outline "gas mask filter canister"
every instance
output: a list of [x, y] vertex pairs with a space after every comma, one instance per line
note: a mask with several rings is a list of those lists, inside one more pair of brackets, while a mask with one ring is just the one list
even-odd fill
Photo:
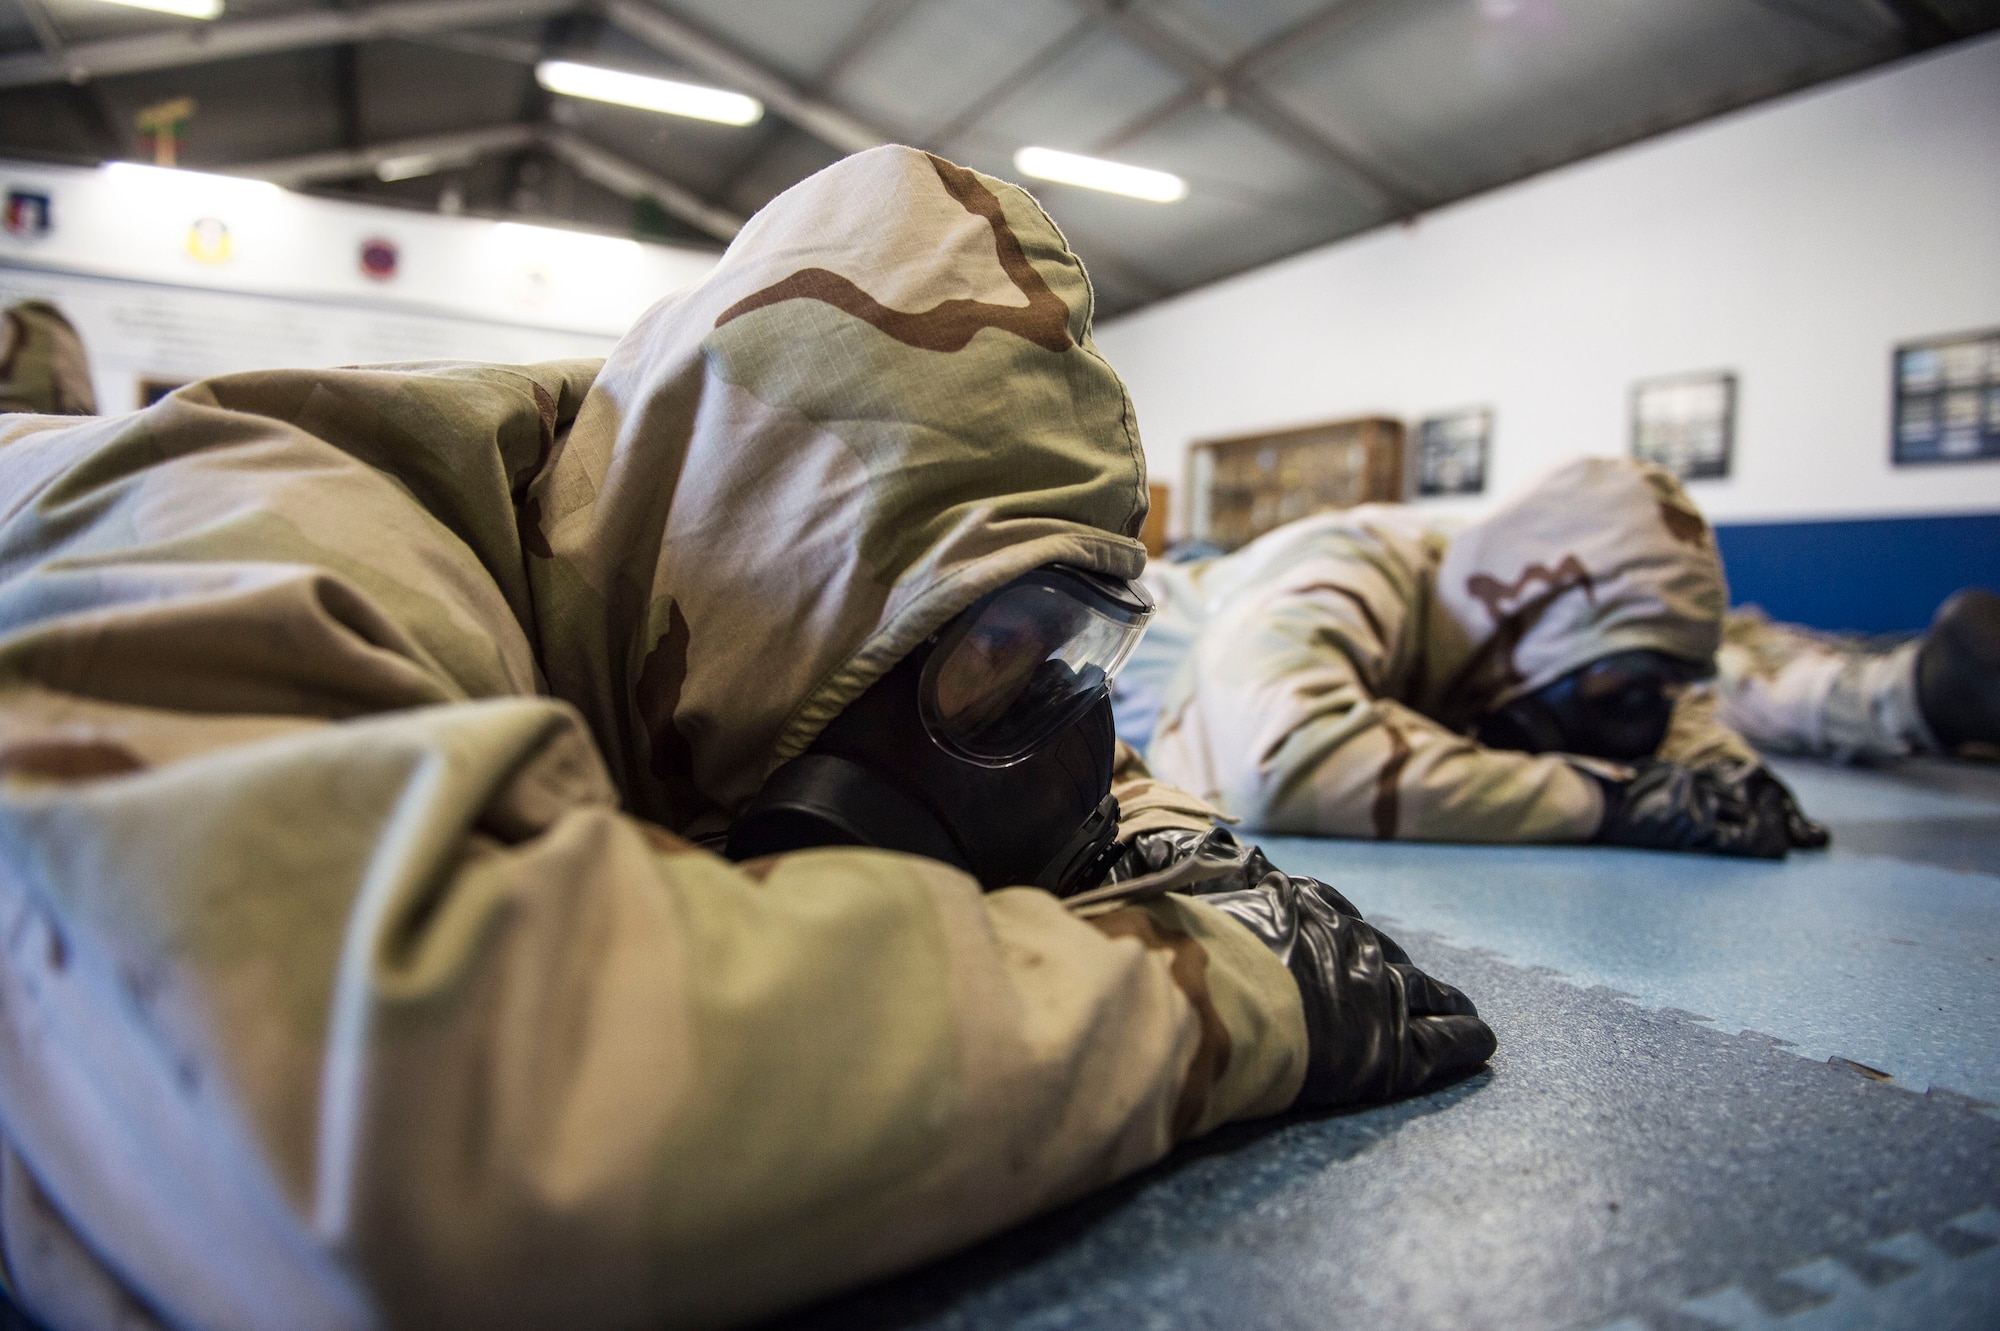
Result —
[[1118, 822], [1117, 800], [1109, 794], [1115, 742], [1108, 683], [1136, 647], [1152, 608], [1142, 589], [1121, 580], [1052, 564], [1020, 576], [963, 611], [849, 705], [801, 755], [778, 768], [732, 827], [725, 852], [736, 861], [815, 846], [863, 845], [924, 855], [968, 870], [986, 889], [1031, 884], [1065, 895], [1092, 886], [1108, 864]]

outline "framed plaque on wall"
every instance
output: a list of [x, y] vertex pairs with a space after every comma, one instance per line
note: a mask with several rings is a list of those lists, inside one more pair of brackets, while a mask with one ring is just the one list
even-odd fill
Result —
[[1898, 346], [1893, 356], [1894, 396], [1892, 459], [1896, 465], [1975, 460], [2000, 456], [2000, 328], [1929, 339]]
[[1725, 371], [1662, 377], [1637, 383], [1632, 390], [1632, 456], [1656, 464], [1684, 479], [1720, 478], [1729, 475], [1733, 438], [1733, 420], [1736, 401], [1736, 375]]
[[1416, 493], [1420, 496], [1470, 495], [1483, 493], [1493, 418], [1491, 408], [1478, 408], [1442, 414], [1424, 419], [1418, 427]]

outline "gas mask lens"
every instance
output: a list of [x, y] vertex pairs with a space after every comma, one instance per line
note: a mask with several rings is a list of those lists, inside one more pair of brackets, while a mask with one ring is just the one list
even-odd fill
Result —
[[919, 697], [922, 719], [933, 741], [949, 752], [982, 766], [1003, 767], [1027, 757], [1051, 736], [1072, 724], [1102, 697], [1141, 638], [1153, 605], [1142, 589], [1121, 580], [1052, 565], [1026, 573], [975, 604], [940, 635], [923, 671]]

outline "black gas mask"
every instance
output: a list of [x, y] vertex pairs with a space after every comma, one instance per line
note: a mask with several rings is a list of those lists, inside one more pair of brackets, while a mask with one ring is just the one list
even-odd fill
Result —
[[1562, 752], [1628, 762], [1653, 755], [1667, 736], [1675, 703], [1689, 683], [1709, 673], [1697, 665], [1652, 649], [1635, 649], [1614, 653], [1573, 671], [1496, 709], [1479, 724], [1475, 737], [1488, 747], [1531, 752]]
[[1115, 740], [1108, 683], [1135, 647], [1153, 607], [1141, 589], [1124, 581], [1057, 565], [1024, 574], [969, 607], [854, 701], [799, 756], [777, 768], [731, 829], [725, 853], [738, 861], [815, 846], [863, 845], [924, 855], [965, 869], [987, 889], [1033, 884], [1065, 896], [1093, 885], [1111, 862], [1119, 814], [1110, 789]]

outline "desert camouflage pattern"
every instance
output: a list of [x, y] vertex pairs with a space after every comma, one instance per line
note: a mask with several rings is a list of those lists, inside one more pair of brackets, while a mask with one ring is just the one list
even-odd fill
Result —
[[[1505, 842], [1572, 841], [1591, 838], [1603, 816], [1602, 789], [1584, 770], [1590, 760], [1489, 750], [1466, 733], [1490, 709], [1614, 651], [1646, 647], [1705, 663], [1718, 644], [1727, 590], [1709, 527], [1675, 479], [1657, 467], [1593, 457], [1563, 466], [1482, 521], [1447, 539], [1410, 506], [1372, 505], [1302, 519], [1218, 559], [1149, 573], [1163, 627], [1187, 640], [1186, 656], [1165, 691], [1147, 757], [1158, 778], [1195, 792], [1256, 830], [1365, 838]], [[1693, 762], [1753, 754], [1715, 719], [1713, 698], [1700, 690], [1683, 697], [1661, 756]]]
[[[654, 307], [606, 362], [244, 373], [187, 386], [142, 413], [87, 421], [15, 416], [0, 431], [0, 1258], [13, 1293], [52, 1328], [682, 1327], [728, 1325], [923, 1260], [1143, 1166], [1184, 1136], [1290, 1104], [1304, 1075], [1304, 1017], [1286, 969], [1239, 924], [1179, 897], [1083, 919], [1031, 888], [982, 895], [970, 877], [917, 857], [842, 848], [734, 865], [701, 847], [772, 769], [912, 645], [1017, 570], [1058, 559], [1115, 574], [1139, 571], [1144, 472], [1123, 388], [1090, 344], [1091, 289], [1058, 232], [1024, 192], [905, 148], [851, 157], [779, 198], [746, 229], [709, 280]], [[1192, 816], [1127, 761], [1137, 814]]]
[[1725, 621], [1724, 640], [1718, 653], [1716, 689], [1722, 719], [1761, 750], [1855, 761], [1885, 761], [1941, 748], [1922, 716], [1917, 694], [1916, 667], [1919, 640], [1890, 644], [1775, 622], [1753, 607], [1731, 612]]
[[58, 308], [47, 301], [31, 300], [10, 305], [0, 316], [0, 413], [33, 413], [63, 415], [94, 415], [98, 411], [82, 338]]

